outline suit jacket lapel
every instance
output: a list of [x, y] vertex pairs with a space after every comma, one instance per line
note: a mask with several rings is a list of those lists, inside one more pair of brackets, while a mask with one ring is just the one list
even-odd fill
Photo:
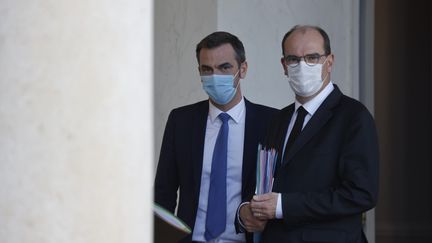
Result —
[[289, 123], [294, 111], [294, 104], [291, 104], [280, 111], [280, 112], [277, 118], [271, 125], [271, 129], [267, 132], [266, 136], [265, 145], [269, 148], [275, 148], [278, 153], [274, 175], [276, 179], [280, 166], [281, 168], [282, 163], [285, 138], [286, 136]]
[[207, 122], [208, 112], [209, 107], [208, 102], [202, 102], [200, 106], [198, 107], [198, 111], [191, 121], [190, 132], [191, 132], [192, 140], [190, 147], [192, 163], [193, 163], [194, 191], [197, 199], [200, 191], [201, 177], [203, 161], [204, 146], [206, 129]]
[[294, 156], [314, 135], [319, 132], [322, 127], [326, 124], [328, 120], [332, 117], [333, 113], [332, 109], [337, 105], [339, 101], [342, 94], [336, 85], [334, 85], [335, 88], [330, 94], [324, 101], [309, 121], [300, 134], [294, 142], [289, 151], [284, 151], [289, 154], [286, 161], [284, 161], [283, 165], [288, 165], [291, 160]]
[[258, 131], [258, 125], [256, 121], [256, 111], [253, 106], [249, 101], [245, 99], [246, 114], [245, 121], [244, 144], [243, 154], [242, 175], [242, 192], [244, 192], [246, 187], [248, 183], [246, 182], [253, 180], [251, 177], [255, 176], [253, 172], [255, 163], [253, 162], [254, 158], [253, 154], [258, 152], [254, 142], [256, 135], [255, 133]]
[[294, 104], [288, 106], [287, 109], [283, 111], [281, 122], [281, 128], [278, 132], [277, 144], [280, 146], [277, 148], [280, 154], [279, 158], [282, 158], [283, 156], [284, 148], [285, 144], [285, 140], [287, 133], [289, 124], [292, 116], [294, 112], [295, 108]]

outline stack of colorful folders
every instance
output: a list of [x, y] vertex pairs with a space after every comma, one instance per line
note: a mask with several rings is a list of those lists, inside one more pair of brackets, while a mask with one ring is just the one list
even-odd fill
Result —
[[258, 147], [257, 161], [256, 176], [256, 187], [255, 194], [258, 195], [267, 193], [272, 191], [274, 171], [276, 166], [277, 157], [277, 153], [275, 149], [268, 149], [259, 144]]
[[[256, 176], [256, 187], [255, 194], [258, 195], [267, 193], [272, 191], [272, 189], [274, 178], [274, 173], [276, 165], [277, 159], [277, 153], [275, 149], [270, 149], [266, 148], [259, 144], [258, 147], [257, 161]], [[253, 242], [258, 243], [261, 237], [261, 233], [257, 232], [253, 234]]]

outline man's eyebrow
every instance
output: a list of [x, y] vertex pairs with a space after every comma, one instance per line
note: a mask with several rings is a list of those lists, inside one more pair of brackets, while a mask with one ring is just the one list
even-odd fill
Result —
[[[312, 52], [314, 53], [308, 53], [304, 55], [304, 56], [317, 55], [321, 55], [317, 52]], [[291, 55], [289, 54], [285, 56], [287, 57], [294, 58], [292, 57], [298, 58], [303, 56]]]
[[226, 63], [223, 63], [219, 65], [218, 64], [218, 68], [223, 68], [230, 67], [234, 66], [230, 63], [228, 62], [224, 62]]
[[201, 67], [202, 68], [208, 69], [212, 69], [212, 67], [207, 65], [202, 64]]

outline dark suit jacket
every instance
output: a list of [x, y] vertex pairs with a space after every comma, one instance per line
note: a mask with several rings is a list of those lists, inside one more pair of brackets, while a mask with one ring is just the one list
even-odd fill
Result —
[[[156, 176], [155, 181], [155, 202], [172, 212], [174, 212], [177, 202], [177, 190], [180, 189], [179, 194], [178, 209], [177, 216], [190, 226], [193, 229], [195, 222], [198, 205], [201, 181], [201, 177], [205, 136], [209, 105], [207, 100], [175, 109], [170, 114], [165, 129]], [[245, 125], [245, 131], [242, 172], [242, 200], [249, 200], [254, 193], [255, 187], [255, 176], [257, 147], [259, 142], [263, 142], [266, 130], [273, 115], [277, 110], [272, 108], [260, 105], [254, 104], [245, 99], [246, 112]], [[191, 235], [183, 241], [186, 242], [191, 241]]]
[[[321, 105], [304, 128], [288, 152], [288, 158], [284, 161], [279, 161], [280, 165], [276, 172], [273, 191], [282, 193], [283, 220], [269, 220], [262, 235], [262, 242], [366, 242], [362, 229], [362, 213], [376, 206], [378, 191], [378, 145], [376, 131], [373, 118], [365, 107], [361, 103], [342, 94], [336, 84], [334, 89]], [[281, 151], [283, 146], [288, 124], [294, 111], [294, 103], [284, 109], [278, 114], [270, 127], [266, 143], [270, 147], [274, 147]]]

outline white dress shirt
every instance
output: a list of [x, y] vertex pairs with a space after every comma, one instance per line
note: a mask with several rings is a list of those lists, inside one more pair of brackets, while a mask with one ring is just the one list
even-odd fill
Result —
[[[284, 157], [285, 147], [292, 129], [293, 129], [294, 124], [297, 117], [298, 109], [301, 105], [308, 113], [305, 117], [304, 122], [302, 128], [303, 129], [320, 106], [323, 102], [334, 89], [333, 83], [330, 81], [328, 85], [316, 96], [311, 100], [303, 104], [302, 104], [296, 100], [295, 103], [295, 111], [292, 116], [290, 121], [285, 139], [282, 156], [282, 158]], [[278, 198], [275, 217], [279, 219], [283, 218], [282, 204], [281, 193], [279, 193]]]
[[[227, 112], [231, 117], [228, 122], [229, 127], [228, 140], [227, 165], [227, 215], [226, 230], [218, 237], [208, 242], [234, 243], [241, 242], [245, 242], [245, 234], [236, 234], [234, 223], [237, 207], [241, 202], [242, 174], [243, 154], [245, 125], [246, 109], [243, 97], [241, 101]], [[206, 217], [211, 169], [213, 151], [220, 128], [222, 123], [218, 116], [222, 112], [209, 101], [209, 112], [207, 122], [204, 146], [203, 163], [201, 178], [200, 193], [197, 214], [192, 239], [193, 241], [206, 242], [204, 235], [205, 231]]]

